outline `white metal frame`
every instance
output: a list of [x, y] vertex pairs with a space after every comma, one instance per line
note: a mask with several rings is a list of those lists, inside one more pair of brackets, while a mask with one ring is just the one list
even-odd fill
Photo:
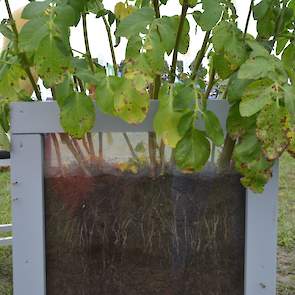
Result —
[[[59, 114], [58, 107], [54, 101], [46, 103], [20, 103], [12, 104], [11, 109], [12, 133], [12, 150], [11, 154], [13, 211], [14, 237], [13, 247], [14, 285], [14, 295], [28, 294], [33, 295], [46, 295], [44, 224], [43, 184], [43, 149], [42, 134], [54, 132], [59, 133], [64, 131], [59, 123]], [[273, 172], [273, 177], [267, 186], [264, 193], [257, 195], [247, 190], [246, 211], [245, 273], [245, 290], [244, 295], [276, 295], [276, 256], [277, 234], [277, 205], [278, 183], [278, 165], [276, 165]], [[157, 102], [152, 102], [151, 109], [145, 122], [137, 126], [131, 126], [119, 119], [108, 116], [97, 111], [97, 121], [93, 132], [136, 132], [153, 130], [153, 117], [157, 108]], [[228, 106], [225, 101], [209, 101], [208, 107], [216, 112], [225, 128]], [[202, 125], [202, 121], [197, 124]]]
[[[7, 237], [3, 238], [0, 238], [0, 246], [10, 246], [12, 243], [12, 237]], [[0, 225], [0, 232], [12, 232], [12, 225], [10, 224], [2, 224], [4, 225]]]

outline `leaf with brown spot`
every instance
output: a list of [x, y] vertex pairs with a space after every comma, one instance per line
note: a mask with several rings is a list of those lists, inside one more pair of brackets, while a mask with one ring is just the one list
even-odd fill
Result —
[[291, 139], [290, 136], [290, 117], [288, 112], [285, 107], [279, 107], [275, 102], [263, 108], [258, 116], [257, 121], [257, 125], [256, 134], [262, 145], [263, 152], [267, 159], [272, 160], [279, 158], [289, 145]]
[[70, 63], [71, 59], [70, 55], [66, 55], [65, 52], [60, 50], [61, 43], [60, 45], [57, 40], [48, 36], [42, 40], [38, 49], [37, 50], [34, 61], [36, 65], [37, 72], [44, 81], [45, 87], [51, 87], [55, 85], [63, 82], [65, 73], [70, 71]]

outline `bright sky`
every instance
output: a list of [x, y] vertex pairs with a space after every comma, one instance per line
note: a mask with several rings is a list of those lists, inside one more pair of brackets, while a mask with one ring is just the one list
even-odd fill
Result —
[[[103, 64], [108, 62], [111, 63], [111, 57], [108, 44], [106, 32], [102, 20], [95, 19], [95, 17], [89, 17], [88, 23], [90, 39], [90, 46], [93, 57], [99, 57], [99, 62]], [[188, 67], [194, 58], [201, 45], [204, 36], [199, 32], [195, 35], [195, 30], [194, 21], [191, 21], [191, 45], [187, 54], [180, 59], [183, 59], [185, 68]], [[244, 28], [251, 0], [235, 0], [237, 11], [240, 17], [239, 24], [242, 30]], [[81, 25], [75, 30], [72, 36], [71, 43], [73, 48], [80, 51], [85, 52], [82, 36]], [[166, 6], [162, 10], [162, 14], [169, 15], [173, 15], [180, 14], [181, 8], [178, 0], [169, 0]], [[126, 43], [121, 41], [121, 45], [116, 49], [116, 53], [118, 62], [124, 58], [125, 47]], [[28, 0], [9, 0], [13, 11], [14, 10], [27, 4]], [[4, 1], [0, 1], [0, 20], [7, 17], [7, 15]], [[106, 9], [113, 9], [114, 5], [121, 0], [108, 0], [104, 2]], [[255, 24], [252, 19], [249, 29], [249, 32], [255, 34]], [[2, 43], [1, 36], [0, 38], [0, 44]]]

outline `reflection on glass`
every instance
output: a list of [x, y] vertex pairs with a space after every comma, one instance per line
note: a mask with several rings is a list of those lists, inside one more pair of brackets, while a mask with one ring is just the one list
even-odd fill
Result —
[[45, 137], [45, 188], [46, 222], [47, 278], [47, 295], [179, 295], [243, 295], [245, 189], [240, 186], [239, 175], [233, 174], [220, 175], [208, 168], [203, 174], [188, 174], [172, 169], [171, 152], [166, 152], [166, 159], [160, 158], [161, 142], [156, 143], [156, 161], [151, 165], [149, 135], [145, 133], [136, 133], [128, 134], [114, 133], [112, 134], [89, 134], [82, 140], [74, 140], [64, 134], [50, 134]]

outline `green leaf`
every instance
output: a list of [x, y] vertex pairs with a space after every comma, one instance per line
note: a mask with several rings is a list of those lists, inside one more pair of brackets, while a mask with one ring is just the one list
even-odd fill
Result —
[[8, 133], [10, 129], [10, 106], [9, 101], [1, 101], [0, 99], [0, 124], [5, 132]]
[[[162, 18], [156, 19], [153, 21], [149, 29], [148, 33], [146, 37], [145, 48], [147, 50], [156, 50], [158, 54], [160, 51], [167, 52], [168, 55], [170, 55], [175, 46], [175, 42], [177, 35], [178, 28], [180, 20], [180, 16], [174, 16], [170, 17], [164, 16]], [[187, 53], [190, 39], [189, 34], [190, 27], [189, 22], [185, 20], [180, 42], [179, 52], [183, 54]]]
[[74, 88], [72, 83], [72, 79], [70, 75], [66, 76], [63, 82], [55, 86], [55, 97], [59, 106], [62, 107], [64, 104], [66, 99], [71, 95], [73, 96], [74, 94]]
[[195, 100], [196, 95], [195, 94], [195, 89], [194, 89], [192, 84], [178, 83], [174, 85], [173, 92], [174, 99], [173, 100], [173, 107], [175, 111], [181, 111], [189, 109], [192, 107]]
[[[183, 113], [174, 111], [173, 104], [173, 90], [170, 89], [170, 95], [168, 92], [167, 86], [163, 86], [161, 90], [159, 96], [159, 107], [154, 119], [154, 129], [157, 135], [158, 136], [163, 139], [164, 143], [174, 149], [181, 138], [178, 129], [179, 123]], [[162, 119], [165, 118], [165, 121]]]
[[138, 34], [137, 36], [133, 36], [129, 38], [126, 49], [126, 58], [133, 58], [139, 55], [141, 49], [143, 44], [142, 45], [142, 40], [140, 36]]
[[40, 16], [44, 14], [45, 11], [49, 6], [52, 1], [53, 0], [49, 0], [47, 1], [37, 1], [31, 2], [25, 6], [25, 7], [22, 13], [22, 18], [27, 19], [32, 19]]
[[204, 119], [206, 132], [208, 136], [216, 146], [222, 146], [224, 142], [224, 133], [219, 120], [217, 116], [211, 111], [208, 110], [203, 113], [203, 117]]
[[61, 108], [60, 114], [61, 124], [65, 131], [75, 138], [81, 139], [88, 132], [92, 129], [95, 122], [95, 110], [93, 102], [91, 98], [82, 93], [75, 93], [72, 97], [72, 95], [67, 98]]
[[139, 142], [135, 147], [135, 152], [140, 153], [144, 153], [146, 152], [146, 148], [145, 147], [144, 142]]
[[295, 117], [295, 86], [293, 85], [286, 85], [285, 87], [284, 85], [285, 101], [285, 105], [290, 114]]
[[196, 21], [203, 31], [208, 31], [212, 29], [218, 22], [222, 16], [223, 8], [221, 5], [220, 0], [204, 0], [202, 1], [203, 5], [202, 7], [204, 11], [203, 13], [197, 12], [196, 11], [193, 15]]
[[295, 44], [292, 43], [288, 45], [288, 46], [284, 51], [282, 55], [282, 60], [286, 68], [294, 69], [295, 67]]
[[77, 26], [80, 20], [81, 16], [81, 13], [86, 10], [85, 9], [86, 4], [88, 4], [89, 0], [67, 0], [67, 4], [71, 6], [74, 9], [75, 13], [75, 21], [74, 25]]
[[51, 87], [62, 82], [64, 78], [64, 74], [70, 70], [71, 58], [70, 53], [66, 54], [60, 50], [59, 41], [48, 37], [42, 40], [36, 52], [34, 60], [38, 74], [43, 80], [46, 87]]
[[235, 166], [238, 172], [239, 172], [244, 176], [241, 180], [242, 184], [253, 191], [262, 193], [266, 184], [271, 177], [272, 173], [271, 167], [273, 166], [273, 161], [270, 161], [265, 158], [262, 152], [261, 145], [257, 139], [255, 133], [255, 129], [251, 129], [243, 137], [235, 147], [234, 156]]
[[221, 79], [225, 80], [226, 79], [236, 70], [236, 67], [232, 67], [230, 62], [226, 59], [224, 55], [214, 53], [213, 56], [213, 63], [217, 73]]
[[206, 137], [203, 132], [192, 128], [179, 142], [176, 147], [175, 152], [175, 158], [177, 166], [181, 169], [186, 170], [195, 171], [199, 171], [203, 169], [208, 160], [210, 156], [210, 143]]
[[277, 43], [276, 51], [276, 55], [280, 55], [283, 51], [284, 50], [287, 43], [288, 43], [289, 39], [284, 37], [279, 37]]
[[54, 16], [55, 16], [54, 20], [55, 24], [59, 26], [60, 27], [69, 27], [75, 25], [77, 16], [77, 12], [69, 5], [58, 5], [54, 10]]
[[279, 107], [275, 104], [277, 103], [273, 103], [263, 108], [263, 109], [258, 116], [257, 121], [257, 129], [256, 134], [262, 145], [262, 149], [265, 156], [268, 160], [274, 160], [280, 157], [283, 152], [285, 151], [289, 144], [291, 139], [290, 136], [290, 132], [289, 115], [287, 111], [284, 107]]
[[234, 23], [226, 22], [224, 21], [214, 28], [213, 33], [212, 41], [214, 48], [215, 52], [219, 55], [223, 56], [226, 60], [231, 66], [232, 71], [238, 69], [241, 64], [247, 59], [248, 55], [246, 45], [243, 39], [243, 34], [237, 27]]
[[14, 33], [12, 31], [6, 24], [0, 23], [0, 33], [6, 38], [11, 41], [14, 39]]
[[258, 112], [268, 104], [272, 103], [273, 99], [276, 99], [279, 95], [276, 84], [274, 84], [271, 80], [263, 79], [262, 80], [258, 80], [251, 83], [247, 86], [243, 94], [241, 103], [240, 104], [240, 112], [243, 117], [250, 117]]
[[227, 98], [230, 103], [232, 103], [240, 101], [242, 97], [242, 95], [247, 86], [253, 81], [251, 80], [243, 79], [239, 79], [237, 73], [233, 74], [235, 75], [232, 75], [229, 81], [227, 93]]
[[11, 59], [12, 64], [7, 64], [3, 65], [0, 69], [0, 94], [1, 98], [12, 100], [24, 99], [31, 96], [33, 91], [32, 86], [25, 72], [21, 66], [15, 58]]
[[240, 138], [242, 136], [247, 133], [247, 130], [252, 129], [256, 127], [256, 116], [248, 117], [242, 117], [240, 114], [239, 108], [239, 104], [237, 103], [230, 108], [227, 120], [227, 130], [231, 137], [231, 138], [235, 140]]
[[268, 78], [277, 81], [281, 82], [285, 82], [289, 79], [280, 61], [274, 57], [269, 55], [267, 56], [256, 56], [256, 53], [252, 53], [250, 57], [241, 67], [238, 74], [238, 79], [250, 79], [255, 80], [263, 78]]
[[[193, 8], [194, 7], [198, 4], [199, 1], [197, 0], [188, 0], [187, 2], [189, 7]], [[184, 2], [183, 0], [179, 0], [179, 2], [182, 6]], [[166, 0], [165, 3], [166, 1], [165, 5], [168, 1]]]
[[295, 160], [295, 138], [294, 133], [290, 143], [288, 147], [288, 152]]
[[114, 101], [116, 94], [117, 89], [121, 88], [124, 80], [114, 76], [110, 76], [110, 77], [101, 78], [97, 83], [96, 90], [96, 102], [101, 111], [107, 114], [109, 114], [114, 115], [115, 111], [114, 106]]
[[193, 111], [189, 111], [187, 112], [181, 116], [178, 127], [179, 136], [184, 137], [187, 132], [193, 127], [194, 127], [194, 122], [195, 120], [194, 113]]
[[39, 47], [40, 43], [45, 37], [49, 35], [48, 18], [46, 17], [37, 17], [39, 18], [34, 18], [25, 24], [21, 31], [20, 30], [19, 39], [19, 46], [22, 51], [33, 51], [37, 49]]
[[256, 5], [255, 6], [253, 10], [254, 14], [254, 18], [257, 19], [255, 20], [263, 18], [265, 16], [269, 9], [272, 5], [274, 1], [275, 0], [262, 0]]
[[151, 24], [155, 17], [153, 8], [147, 7], [143, 7], [145, 8], [138, 9], [130, 15], [121, 21], [119, 25], [117, 30], [117, 34], [118, 36], [130, 38], [132, 36], [137, 35], [140, 33], [146, 33], [147, 29], [147, 26]]
[[276, 13], [275, 14], [275, 9], [269, 9], [265, 16], [257, 21], [257, 29], [259, 38], [262, 38], [267, 40], [272, 36], [275, 34], [277, 19], [278, 17]]

